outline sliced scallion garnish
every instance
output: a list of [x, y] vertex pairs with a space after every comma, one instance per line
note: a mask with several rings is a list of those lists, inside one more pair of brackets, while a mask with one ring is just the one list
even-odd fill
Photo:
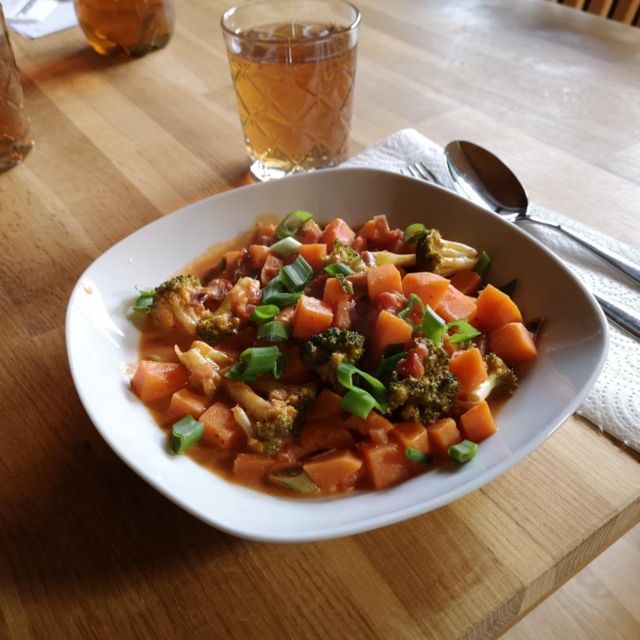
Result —
[[156, 288], [136, 287], [140, 295], [139, 295], [134, 304], [132, 308], [135, 311], [140, 311], [145, 312], [149, 310], [153, 304]]
[[463, 440], [463, 441], [448, 448], [448, 456], [459, 463], [465, 463], [472, 459], [476, 454], [478, 450], [478, 444], [468, 440]]
[[352, 275], [354, 272], [352, 268], [348, 265], [344, 263], [334, 263], [328, 265], [324, 267], [324, 271], [331, 276], [336, 277], [339, 275], [346, 276]]
[[290, 306], [295, 305], [299, 299], [302, 295], [302, 292], [286, 293], [288, 292], [277, 292], [270, 295], [268, 299], [268, 302], [277, 306], [281, 309]]
[[455, 332], [449, 336], [449, 341], [454, 344], [469, 340], [481, 334], [481, 332], [474, 327], [465, 319], [461, 319], [457, 320], [454, 320], [446, 324], [447, 330], [455, 329]]
[[366, 391], [360, 388], [354, 387], [347, 392], [342, 398], [340, 404], [341, 408], [345, 411], [363, 419], [367, 418], [373, 408], [379, 406], [374, 397]]
[[381, 377], [387, 373], [393, 371], [396, 367], [398, 363], [408, 355], [406, 351], [401, 351], [401, 352], [394, 354], [390, 356], [381, 358], [380, 363], [376, 372], [376, 377]]
[[251, 315], [251, 320], [256, 323], [261, 324], [267, 322], [271, 320], [278, 314], [280, 310], [278, 306], [274, 304], [264, 304], [255, 307]]
[[343, 362], [338, 365], [336, 371], [337, 379], [343, 387], [349, 389], [358, 388], [353, 379], [354, 374], [360, 376], [369, 386], [371, 390], [371, 395], [375, 398], [379, 409], [383, 410], [382, 405], [386, 402], [387, 390], [384, 384], [374, 376], [358, 368], [354, 365], [348, 362]]
[[271, 253], [282, 258], [286, 258], [297, 251], [303, 245], [293, 237], [288, 236], [270, 246]]
[[416, 294], [410, 294], [410, 295], [407, 301], [407, 306], [396, 315], [402, 319], [408, 321], [408, 317], [417, 309], [420, 313], [422, 317], [425, 311], [425, 306], [423, 302], [420, 297]]
[[425, 336], [432, 340], [433, 343], [437, 346], [441, 346], [447, 327], [445, 322], [431, 307], [427, 305], [423, 318], [421, 328]]
[[190, 414], [177, 422], [172, 427], [172, 448], [175, 453], [181, 453], [198, 442], [201, 438], [204, 432], [204, 423], [195, 420]]
[[420, 238], [427, 232], [425, 225], [421, 223], [415, 223], [410, 225], [405, 229], [404, 234], [404, 242], [408, 244], [416, 244]]
[[492, 261], [489, 255], [483, 250], [478, 257], [474, 270], [477, 274], [481, 277], [482, 281], [485, 281], [489, 271], [492, 264]]
[[289, 337], [289, 330], [287, 325], [282, 322], [274, 320], [261, 325], [258, 329], [256, 338], [270, 342], [278, 342], [287, 340]]
[[305, 211], [296, 210], [289, 213], [276, 228], [276, 236], [280, 239], [295, 235], [305, 223], [313, 218], [313, 214]]
[[414, 448], [406, 447], [405, 454], [408, 459], [418, 462], [425, 463], [429, 463], [433, 461], [433, 456], [426, 454], [422, 453]]
[[284, 358], [277, 346], [270, 346], [268, 347], [254, 347], [247, 349], [240, 354], [240, 361], [228, 369], [225, 375], [231, 379], [247, 381], [254, 381], [258, 376], [270, 373], [277, 379], [281, 376], [284, 365]]
[[280, 270], [279, 277], [284, 285], [290, 292], [302, 290], [313, 277], [313, 269], [303, 257], [298, 256], [294, 262], [284, 267]]

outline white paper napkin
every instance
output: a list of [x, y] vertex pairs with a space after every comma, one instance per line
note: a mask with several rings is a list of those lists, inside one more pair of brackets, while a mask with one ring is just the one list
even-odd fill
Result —
[[[640, 452], [640, 376], [637, 369], [640, 364], [640, 343], [610, 323], [610, 347], [608, 359], [599, 378], [583, 404], [578, 410], [578, 414], [583, 416], [628, 446]], [[555, 253], [583, 283], [592, 292], [602, 294], [626, 307], [640, 312], [640, 287], [596, 256], [559, 232], [532, 224], [521, 225]], [[348, 161], [344, 166], [374, 167], [398, 172], [409, 164], [422, 160], [444, 185], [453, 187], [444, 163], [442, 148], [413, 129], [406, 129], [396, 133]], [[594, 242], [613, 250], [631, 260], [640, 263], [640, 251], [549, 210], [531, 203], [529, 211], [537, 216], [572, 227]]]
[[[36, 39], [79, 25], [72, 0], [37, 0], [33, 3], [16, 0], [1, 0], [9, 27], [15, 32], [28, 39]], [[7, 7], [11, 8], [11, 13], [7, 13]]]

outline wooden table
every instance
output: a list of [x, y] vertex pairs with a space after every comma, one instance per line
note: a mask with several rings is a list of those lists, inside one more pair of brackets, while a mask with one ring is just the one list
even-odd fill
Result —
[[[147, 486], [115, 456], [94, 430], [74, 391], [66, 361], [63, 326], [68, 295], [79, 274], [105, 249], [142, 225], [181, 206], [244, 182], [247, 166], [217, 17], [230, 2], [194, 0], [179, 2], [177, 32], [167, 49], [132, 62], [112, 63], [90, 53], [78, 29], [31, 43], [14, 37], [16, 55], [26, 77], [26, 97], [38, 144], [24, 165], [0, 176], [0, 289], [2, 293], [0, 488], [0, 638], [222, 637], [255, 638], [358, 638], [483, 637], [497, 635], [640, 520], [640, 467], [637, 456], [584, 421], [573, 416], [533, 455], [486, 487], [446, 508], [395, 526], [341, 540], [305, 545], [265, 545], [234, 539], [197, 521]], [[533, 199], [629, 242], [640, 242], [637, 218], [640, 187], [640, 31], [538, 0], [490, 1], [359, 0], [364, 13], [352, 150], [359, 150], [400, 128], [413, 126], [440, 143], [456, 138], [471, 138], [502, 155], [525, 181]]]

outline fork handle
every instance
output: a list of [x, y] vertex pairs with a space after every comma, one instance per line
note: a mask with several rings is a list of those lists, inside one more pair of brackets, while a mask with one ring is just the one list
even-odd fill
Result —
[[601, 246], [592, 243], [579, 233], [560, 224], [541, 219], [534, 216], [529, 215], [525, 218], [521, 218], [516, 221], [530, 221], [536, 224], [553, 228], [563, 233], [578, 243], [591, 251], [624, 273], [635, 282], [640, 283], [640, 267], [622, 256]]
[[628, 310], [624, 309], [613, 303], [609, 300], [598, 295], [593, 295], [600, 305], [603, 311], [608, 318], [616, 324], [625, 330], [634, 337], [640, 340], [640, 317]]

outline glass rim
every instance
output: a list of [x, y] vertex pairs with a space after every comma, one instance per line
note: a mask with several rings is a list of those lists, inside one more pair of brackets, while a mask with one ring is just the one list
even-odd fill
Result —
[[[348, 6], [355, 12], [355, 16], [351, 23], [347, 26], [338, 28], [338, 30], [328, 35], [317, 36], [303, 40], [305, 41], [288, 40], [288, 46], [295, 46], [306, 45], [331, 40], [337, 37], [356, 30], [361, 22], [361, 12], [357, 7], [347, 0], [328, 0], [329, 2]], [[250, 37], [234, 31], [229, 28], [224, 22], [241, 9], [246, 9], [252, 6], [267, 4], [281, 0], [258, 0], [258, 1], [232, 7], [224, 11], [220, 20], [220, 25], [224, 33], [230, 36], [260, 43], [274, 44], [274, 39]], [[312, 2], [327, 3], [327, 0], [315, 0], [311, 0]]]

